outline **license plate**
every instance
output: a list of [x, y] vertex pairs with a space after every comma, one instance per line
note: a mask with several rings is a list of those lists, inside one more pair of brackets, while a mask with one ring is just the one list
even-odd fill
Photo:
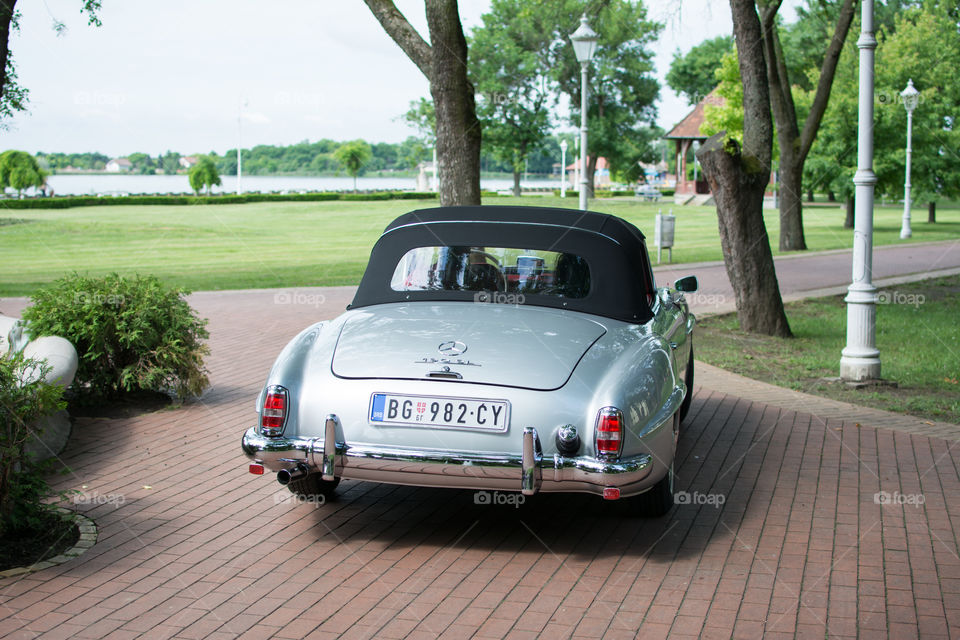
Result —
[[375, 424], [431, 427], [438, 428], [457, 428], [501, 432], [506, 431], [510, 416], [510, 403], [502, 400], [430, 396], [413, 396], [394, 394], [376, 393], [371, 396], [370, 421]]

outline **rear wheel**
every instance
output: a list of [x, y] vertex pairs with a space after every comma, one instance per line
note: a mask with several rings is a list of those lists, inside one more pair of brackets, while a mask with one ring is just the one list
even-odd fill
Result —
[[672, 462], [666, 475], [648, 491], [633, 498], [636, 513], [643, 517], [660, 517], [667, 514], [674, 504], [673, 491], [674, 472]]
[[340, 478], [336, 478], [332, 481], [323, 480], [321, 473], [311, 473], [301, 478], [292, 480], [286, 485], [293, 494], [304, 496], [317, 496], [321, 495], [325, 498], [333, 498], [336, 487], [340, 484]]
[[685, 383], [687, 390], [686, 395], [680, 407], [680, 422], [684, 420], [689, 410], [692, 400], [693, 395], [694, 373], [694, 358], [693, 347], [691, 343], [689, 360], [685, 374]]

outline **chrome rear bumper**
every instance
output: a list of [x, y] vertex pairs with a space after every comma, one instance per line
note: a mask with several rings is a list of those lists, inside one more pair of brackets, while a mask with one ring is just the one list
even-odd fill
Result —
[[528, 496], [540, 492], [585, 492], [602, 496], [605, 488], [618, 488], [622, 497], [641, 493], [651, 486], [652, 456], [645, 454], [609, 462], [589, 457], [543, 456], [535, 428], [527, 427], [522, 433], [519, 453], [472, 452], [411, 449], [361, 443], [336, 442], [336, 416], [328, 416], [324, 438], [270, 438], [260, 435], [254, 426], [243, 435], [242, 450], [252, 460], [273, 471], [305, 465], [312, 473], [321, 472], [326, 480], [335, 477], [407, 485], [490, 490], [519, 491]]

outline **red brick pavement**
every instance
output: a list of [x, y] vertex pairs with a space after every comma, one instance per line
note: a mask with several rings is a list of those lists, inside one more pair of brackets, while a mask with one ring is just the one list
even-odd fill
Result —
[[[287, 491], [270, 478], [248, 475], [239, 435], [255, 419], [254, 398], [279, 348], [312, 319], [338, 314], [350, 293], [326, 289], [323, 303], [308, 289], [275, 298], [264, 294], [195, 294], [190, 302], [211, 321], [211, 388], [202, 400], [180, 408], [123, 419], [80, 419], [63, 459], [71, 470], [59, 486], [124, 497], [124, 504], [78, 505], [99, 527], [99, 542], [83, 555], [63, 565], [0, 581], [0, 638], [229, 638], [636, 637], [704, 638], [811, 637], [960, 637], [960, 561], [956, 531], [960, 521], [960, 457], [948, 441], [828, 420], [748, 401], [699, 387], [681, 440], [677, 485], [697, 502], [726, 502], [678, 505], [663, 519], [645, 520], [627, 516], [618, 506], [586, 496], [537, 495], [518, 508], [475, 505], [468, 491], [410, 488], [344, 480], [337, 500], [321, 506], [290, 503]], [[878, 491], [923, 497], [924, 505], [875, 503]]]

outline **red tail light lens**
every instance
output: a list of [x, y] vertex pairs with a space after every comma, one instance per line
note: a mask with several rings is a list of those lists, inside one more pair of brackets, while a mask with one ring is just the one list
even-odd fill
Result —
[[261, 412], [261, 419], [260, 430], [263, 436], [280, 436], [282, 433], [288, 409], [288, 393], [286, 389], [280, 386], [268, 386]]
[[595, 432], [597, 455], [608, 457], [618, 457], [621, 451], [624, 425], [622, 411], [613, 407], [607, 407], [600, 410], [597, 420]]

